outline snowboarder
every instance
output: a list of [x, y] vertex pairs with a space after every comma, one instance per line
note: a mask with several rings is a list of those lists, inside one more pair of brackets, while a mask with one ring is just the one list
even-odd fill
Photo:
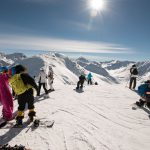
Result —
[[79, 88], [82, 89], [83, 87], [84, 82], [86, 79], [85, 75], [83, 74], [79, 76], [79, 82], [78, 80], [76, 89], [78, 90]]
[[38, 78], [39, 87], [38, 91], [37, 96], [40, 96], [40, 94], [41, 87], [42, 85], [45, 92], [46, 96], [48, 94], [48, 90], [46, 89], [47, 77], [47, 76], [43, 68], [40, 68], [40, 72]]
[[49, 66], [48, 77], [48, 83], [50, 87], [49, 91], [50, 89], [50, 91], [54, 91], [53, 84], [54, 77], [54, 73], [52, 68], [53, 67]]
[[0, 67], [0, 101], [3, 107], [2, 110], [2, 118], [0, 120], [0, 127], [5, 126], [9, 120], [13, 119], [13, 99], [9, 88], [9, 84], [8, 80], [9, 78], [7, 74], [8, 72], [8, 68], [6, 67]]
[[143, 107], [145, 103], [150, 110], [150, 80], [147, 80], [146, 82], [138, 87], [138, 93], [140, 96], [141, 97], [139, 101], [136, 102], [136, 105], [140, 107]]
[[138, 73], [138, 71], [136, 65], [132, 65], [131, 69], [130, 70], [131, 76], [130, 74], [130, 79], [129, 88], [134, 90], [136, 86], [136, 80]]
[[24, 110], [27, 102], [29, 111], [28, 115], [31, 122], [33, 119], [36, 113], [34, 110], [34, 103], [33, 88], [37, 90], [35, 91], [38, 91], [38, 88], [33, 78], [28, 74], [26, 69], [25, 67], [21, 65], [17, 65], [17, 66], [11, 68], [10, 71], [10, 77], [9, 81], [15, 93], [18, 97], [18, 112], [17, 114], [15, 127], [22, 127], [22, 120], [24, 117]]
[[92, 85], [92, 76], [91, 72], [90, 72], [87, 77], [88, 81], [88, 84]]

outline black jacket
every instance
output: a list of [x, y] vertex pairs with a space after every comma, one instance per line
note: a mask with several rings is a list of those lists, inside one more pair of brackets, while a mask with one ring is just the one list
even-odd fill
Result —
[[36, 83], [35, 82], [35, 81], [30, 75], [26, 73], [22, 73], [21, 75], [21, 79], [22, 79], [24, 84], [27, 85], [25, 84], [30, 84], [32, 86], [37, 90], [35, 91], [38, 91], [38, 87]]

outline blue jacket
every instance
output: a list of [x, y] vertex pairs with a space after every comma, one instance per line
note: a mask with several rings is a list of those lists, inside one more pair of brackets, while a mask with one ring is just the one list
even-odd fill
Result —
[[90, 73], [89, 73], [87, 78], [90, 79], [92, 78], [92, 74]]
[[143, 84], [141, 84], [138, 88], [138, 94], [142, 97], [144, 97], [147, 91], [149, 91], [149, 87], [147, 86], [150, 84], [145, 83]]

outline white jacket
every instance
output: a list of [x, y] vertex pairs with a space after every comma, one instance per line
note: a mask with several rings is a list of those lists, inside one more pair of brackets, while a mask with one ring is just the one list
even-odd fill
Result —
[[45, 72], [43, 71], [41, 71], [38, 76], [38, 82], [41, 83], [46, 83], [47, 81], [47, 76]]

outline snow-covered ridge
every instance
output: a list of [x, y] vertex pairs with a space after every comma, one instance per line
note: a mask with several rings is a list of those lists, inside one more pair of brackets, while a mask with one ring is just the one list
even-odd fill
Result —
[[[6, 66], [17, 64], [21, 64], [25, 65], [28, 69], [29, 73], [33, 76], [37, 76], [41, 67], [44, 67], [46, 71], [48, 71], [47, 69], [50, 64], [53, 67], [57, 77], [62, 83], [69, 84], [74, 84], [78, 81], [78, 76], [82, 73], [88, 74], [90, 71], [94, 75], [93, 79], [96, 81], [101, 82], [113, 83], [117, 83], [128, 80], [129, 79], [130, 71], [129, 72], [130, 68], [133, 64], [136, 64], [139, 71], [139, 75], [138, 80], [143, 81], [149, 79], [150, 75], [150, 63], [149, 61], [143, 62], [137, 62], [137, 63], [129, 61], [122, 61], [114, 60], [110, 61], [102, 62], [89, 61], [89, 60], [83, 57], [81, 57], [75, 60], [73, 60], [63, 54], [59, 53], [50, 53], [42, 55], [38, 55], [31, 57], [27, 57], [23, 54], [21, 53], [17, 53], [6, 55], [2, 53], [0, 53], [0, 65], [3, 66], [8, 65]], [[66, 70], [67, 74], [63, 72]]]
[[0, 53], [0, 66], [7, 66], [13, 63], [14, 61], [13, 60], [6, 57], [8, 55], [3, 54], [5, 53]]
[[[84, 61], [82, 67], [76, 60], [72, 60], [66, 56], [56, 53], [54, 54], [48, 54], [30, 57], [18, 60], [10, 65], [21, 64], [25, 65], [32, 76], [37, 76], [41, 67], [44, 67], [45, 71], [48, 71], [48, 66], [51, 65], [54, 71], [54, 85], [55, 91], [49, 94], [50, 98], [45, 99], [43, 97], [35, 99], [35, 105], [36, 117], [40, 119], [41, 122], [54, 120], [55, 122], [53, 128], [40, 127], [34, 128], [32, 124], [24, 128], [14, 129], [6, 128], [0, 130], [0, 144], [4, 144], [8, 143], [12, 146], [21, 144], [32, 150], [149, 150], [150, 144], [149, 140], [150, 138], [150, 129], [149, 110], [146, 108], [134, 110], [131, 109], [133, 103], [139, 99], [139, 96], [134, 92], [125, 87], [124, 84], [115, 84], [114, 80], [122, 80], [118, 77], [128, 77], [130, 68], [132, 64], [131, 62], [126, 66], [119, 67], [115, 69], [110, 70], [103, 67], [103, 63]], [[83, 72], [85, 73], [92, 72], [94, 79], [100, 84], [96, 85], [88, 85], [85, 81], [84, 88], [84, 92], [79, 93], [72, 89], [74, 89], [78, 80], [78, 74]], [[143, 78], [150, 73], [148, 67], [150, 62], [138, 62], [137, 65], [140, 72], [141, 69], [144, 73], [140, 76]], [[28, 119], [28, 111], [25, 111], [25, 115], [23, 121], [25, 123]], [[16, 99], [14, 102], [14, 111], [17, 111], [18, 105]], [[0, 112], [2, 112], [2, 107], [0, 104]], [[15, 124], [15, 119], [10, 122]], [[118, 63], [113, 61], [113, 64]], [[45, 91], [41, 91], [42, 94]]]
[[28, 56], [26, 56], [22, 53], [15, 53], [11, 54], [7, 54], [6, 57], [8, 59], [10, 59], [14, 61], [21, 60], [22, 60], [27, 57]]

